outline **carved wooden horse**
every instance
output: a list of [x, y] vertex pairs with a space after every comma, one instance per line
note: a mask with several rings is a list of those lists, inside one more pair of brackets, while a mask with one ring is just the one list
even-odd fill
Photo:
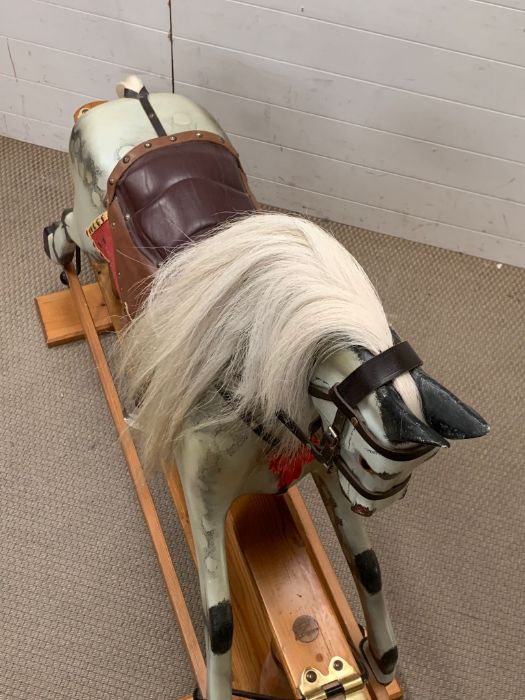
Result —
[[421, 361], [411, 347], [391, 331], [376, 292], [355, 259], [326, 232], [303, 218], [258, 213], [236, 153], [218, 124], [204, 110], [178, 94], [148, 95], [140, 83], [130, 81], [121, 90], [123, 98], [88, 109], [73, 129], [70, 152], [75, 189], [74, 208], [45, 230], [45, 248], [51, 258], [60, 263], [69, 262], [77, 245], [93, 257], [109, 261], [115, 288], [133, 319], [125, 332], [123, 366], [131, 399], [139, 398], [132, 421], [140, 434], [147, 467], [170, 469], [177, 463], [187, 503], [196, 550], [206, 627], [209, 700], [230, 700], [230, 651], [233, 629], [224, 542], [224, 520], [230, 504], [243, 493], [281, 493], [310, 472], [315, 478], [352, 571], [366, 619], [368, 636], [362, 650], [376, 678], [385, 684], [392, 679], [397, 659], [397, 648], [383, 593], [379, 564], [364, 527], [364, 518], [404, 497], [413, 470], [454, 439], [477, 437], [489, 431], [485, 420], [421, 370]]

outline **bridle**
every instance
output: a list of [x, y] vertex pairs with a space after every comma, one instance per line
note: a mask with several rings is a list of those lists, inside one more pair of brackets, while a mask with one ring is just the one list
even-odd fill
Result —
[[[411, 461], [426, 455], [435, 450], [435, 445], [421, 445], [405, 449], [385, 446], [379, 443], [366, 426], [357, 406], [365, 397], [406, 372], [412, 371], [422, 365], [422, 361], [407, 341], [402, 341], [366, 361], [344, 379], [328, 389], [321, 388], [315, 383], [309, 383], [308, 392], [311, 397], [331, 402], [336, 406], [336, 414], [331, 424], [324, 429], [321, 417], [317, 418], [310, 426], [307, 434], [282, 410], [277, 415], [278, 420], [310, 451], [314, 459], [325, 466], [328, 472], [337, 469], [360, 495], [371, 501], [377, 501], [389, 498], [403, 491], [408, 484], [410, 477], [395, 485], [389, 490], [378, 492], [371, 491], [362, 485], [340, 457], [339, 450], [342, 436], [348, 421], [363, 439], [374, 451], [392, 461], [401, 462]], [[278, 447], [279, 443], [277, 439], [265, 433], [263, 426], [256, 424], [252, 416], [246, 415], [242, 417], [255, 433], [274, 448]], [[234, 397], [225, 387], [218, 387], [219, 394], [227, 401], [234, 401]]]
[[436, 448], [432, 445], [422, 445], [405, 449], [386, 447], [378, 442], [366, 426], [357, 406], [365, 397], [402, 374], [422, 366], [422, 361], [407, 341], [396, 344], [365, 362], [340, 382], [326, 390], [313, 383], [309, 385], [308, 392], [312, 397], [331, 402], [336, 406], [336, 412], [333, 422], [323, 430], [320, 417], [310, 426], [308, 435], [291, 419], [283, 413], [278, 414], [278, 418], [312, 453], [315, 459], [326, 466], [328, 470], [337, 468], [359, 494], [370, 500], [383, 500], [399, 493], [407, 486], [410, 476], [389, 490], [378, 493], [370, 491], [363, 486], [348, 469], [338, 454], [342, 435], [348, 420], [363, 439], [374, 451], [390, 460], [400, 462], [411, 461], [428, 454]]

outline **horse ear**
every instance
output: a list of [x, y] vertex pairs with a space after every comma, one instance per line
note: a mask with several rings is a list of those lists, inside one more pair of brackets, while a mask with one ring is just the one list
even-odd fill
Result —
[[415, 443], [445, 447], [449, 446], [448, 441], [433, 428], [416, 417], [408, 408], [397, 392], [392, 386], [384, 386], [379, 388], [376, 393], [379, 403], [386, 436], [392, 443]]
[[480, 437], [488, 433], [490, 428], [487, 422], [475, 411], [464, 403], [453, 394], [423, 371], [419, 369], [412, 372], [413, 377], [420, 393], [424, 413], [429, 425], [445, 438], [456, 440]]

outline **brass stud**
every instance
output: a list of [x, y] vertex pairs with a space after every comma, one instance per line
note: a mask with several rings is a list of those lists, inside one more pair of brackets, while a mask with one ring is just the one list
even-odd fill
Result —
[[111, 224], [112, 227], [115, 227], [116, 226], [116, 222], [113, 221]]
[[311, 683], [315, 682], [317, 679], [317, 674], [312, 670], [308, 670], [306, 673], [306, 680]]
[[130, 159], [130, 157], [131, 156], [127, 155], [123, 158], [123, 162], [126, 163], [128, 163]]
[[110, 178], [109, 181], [110, 184], [114, 184], [115, 181], [114, 178]]
[[126, 221], [129, 221], [131, 219], [131, 215], [128, 213], [124, 215], [126, 216], [124, 217]]
[[175, 141], [177, 140], [177, 136], [176, 135], [172, 135], [171, 137], [170, 135], [170, 141], [174, 142]]
[[150, 142], [146, 142], [144, 145], [145, 148], [149, 148], [151, 147], [151, 143]]
[[202, 133], [200, 132], [196, 132], [196, 137], [198, 138], [202, 138]]

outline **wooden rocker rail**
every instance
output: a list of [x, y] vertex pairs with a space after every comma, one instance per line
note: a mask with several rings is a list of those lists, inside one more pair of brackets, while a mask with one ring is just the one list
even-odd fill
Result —
[[[314, 668], [321, 680], [328, 672], [330, 662], [339, 657], [357, 672], [359, 668], [352, 649], [359, 649], [362, 634], [326, 554], [310, 516], [298, 490], [292, 487], [286, 496], [248, 496], [235, 502], [227, 518], [227, 549], [235, 627], [232, 654], [233, 687], [252, 692], [261, 692], [285, 698], [301, 698], [300, 684], [308, 697], [327, 698], [322, 688], [305, 689], [305, 670]], [[72, 265], [65, 268], [70, 289], [37, 298], [37, 305], [49, 347], [84, 337], [88, 343], [163, 575], [197, 685], [206, 698], [206, 672], [205, 663], [150, 491], [146, 482], [138, 454], [124, 418], [123, 411], [98, 333], [122, 328], [121, 309], [111, 290], [107, 267], [95, 266], [100, 283], [82, 287]], [[395, 700], [403, 696], [397, 680], [385, 687], [370, 678], [365, 688], [353, 689], [351, 681], [346, 687], [346, 697], [367, 700]], [[175, 470], [167, 479], [167, 484], [192, 555], [193, 546], [187, 511], [178, 476]]]

